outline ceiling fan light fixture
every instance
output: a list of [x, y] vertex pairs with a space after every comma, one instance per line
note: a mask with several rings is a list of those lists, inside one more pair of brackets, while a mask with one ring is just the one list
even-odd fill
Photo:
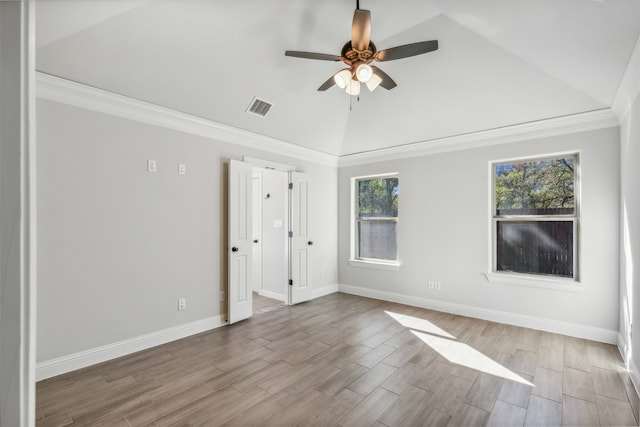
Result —
[[342, 89], [346, 88], [350, 83], [351, 80], [352, 82], [352, 75], [350, 70], [348, 69], [344, 69], [334, 75], [334, 80], [337, 86]]
[[382, 78], [375, 74], [373, 74], [370, 79], [366, 82], [367, 87], [371, 92], [375, 90], [379, 85], [382, 81]]
[[356, 96], [360, 94], [360, 84], [359, 80], [351, 79], [349, 83], [346, 87], [345, 90], [349, 95]]
[[372, 67], [365, 63], [360, 63], [362, 64], [357, 65], [355, 73], [358, 80], [359, 81], [365, 83], [370, 80], [373, 75], [373, 72]]

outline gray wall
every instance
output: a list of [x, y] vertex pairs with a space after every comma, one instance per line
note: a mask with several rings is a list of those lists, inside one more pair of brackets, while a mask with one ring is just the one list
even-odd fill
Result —
[[621, 125], [621, 237], [620, 248], [621, 266], [620, 270], [621, 310], [620, 332], [636, 387], [640, 387], [640, 339], [636, 326], [640, 320], [640, 169], [638, 165], [640, 158], [640, 97], [636, 97], [631, 109]]
[[[341, 284], [496, 311], [616, 331], [618, 327], [619, 243], [619, 132], [617, 128], [608, 129], [521, 142], [341, 168], [339, 178], [339, 275]], [[489, 161], [546, 154], [579, 150], [582, 176], [582, 207], [580, 244], [581, 278], [584, 290], [578, 293], [502, 284], [490, 283], [483, 276], [489, 269], [490, 237], [490, 192]], [[395, 172], [399, 173], [399, 213], [398, 238], [400, 271], [385, 271], [351, 266], [348, 262], [350, 254], [350, 178], [359, 176]], [[441, 281], [442, 291], [428, 289], [428, 280]]]
[[[41, 184], [38, 195], [39, 257], [38, 363], [188, 323], [218, 316], [226, 311], [225, 303], [219, 303], [219, 291], [226, 288], [226, 164], [229, 158], [242, 159], [243, 155], [294, 165], [313, 176], [320, 187], [311, 203], [318, 244], [313, 272], [325, 271], [324, 277], [314, 276], [314, 288], [336, 285], [337, 281], [336, 253], [337, 243], [337, 169], [209, 139], [44, 100], [38, 100], [38, 177]], [[156, 159], [158, 167], [157, 173], [146, 172], [146, 159]], [[178, 297], [187, 298], [187, 311], [177, 311]], [[178, 163], [187, 164], [186, 176], [178, 176]]]

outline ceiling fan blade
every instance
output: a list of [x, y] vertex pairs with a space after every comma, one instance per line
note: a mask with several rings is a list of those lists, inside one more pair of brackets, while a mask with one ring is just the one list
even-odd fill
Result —
[[400, 59], [427, 53], [438, 49], [438, 41], [435, 40], [420, 42], [394, 47], [377, 52], [375, 56], [375, 60], [380, 61], [387, 61]]
[[317, 90], [318, 91], [325, 91], [330, 88], [335, 84], [334, 76], [331, 76], [328, 80], [323, 83]]
[[356, 9], [354, 13], [352, 28], [352, 40], [351, 38], [352, 47], [357, 50], [362, 51], [366, 50], [369, 47], [370, 39], [371, 19], [369, 10]]
[[332, 61], [340, 61], [343, 59], [339, 56], [319, 53], [296, 51], [291, 51], [287, 50], [289, 51], [285, 51], [285, 56], [295, 57], [307, 59], [321, 60]]
[[387, 74], [376, 66], [371, 66], [373, 73], [382, 79], [381, 83], [378, 85], [385, 89], [390, 90], [397, 86], [397, 85], [393, 79]]

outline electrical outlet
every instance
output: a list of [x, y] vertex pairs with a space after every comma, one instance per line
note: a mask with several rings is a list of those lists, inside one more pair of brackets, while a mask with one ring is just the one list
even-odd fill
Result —
[[225, 291], [220, 291], [220, 302], [224, 302], [225, 300]]
[[186, 175], [186, 165], [184, 164], [179, 164], [178, 171], [179, 175]]
[[428, 283], [428, 288], [430, 289], [434, 289], [435, 285], [435, 282], [433, 280], [429, 280]]
[[178, 301], [178, 310], [185, 310], [186, 308], [186, 298], [179, 298]]
[[150, 172], [156, 172], [157, 170], [157, 164], [155, 160], [151, 159], [150, 158], [147, 162], [147, 171]]
[[435, 289], [439, 291], [441, 290], [441, 282], [437, 281], [435, 283]]

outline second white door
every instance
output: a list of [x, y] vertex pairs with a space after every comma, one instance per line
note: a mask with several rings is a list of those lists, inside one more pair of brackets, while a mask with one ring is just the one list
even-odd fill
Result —
[[310, 209], [311, 183], [308, 174], [297, 172], [290, 172], [290, 179], [290, 265], [289, 304], [295, 304], [312, 299], [312, 257], [314, 244], [310, 221]]

